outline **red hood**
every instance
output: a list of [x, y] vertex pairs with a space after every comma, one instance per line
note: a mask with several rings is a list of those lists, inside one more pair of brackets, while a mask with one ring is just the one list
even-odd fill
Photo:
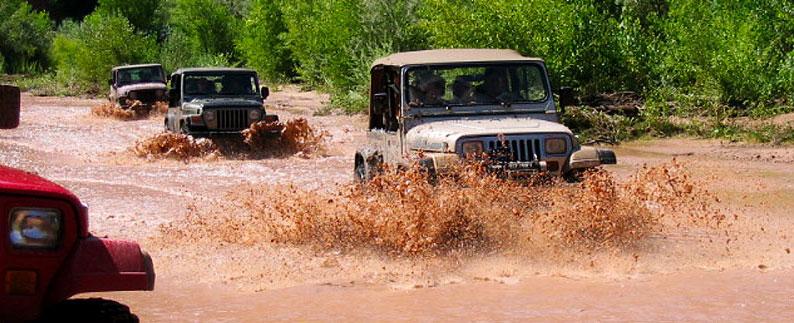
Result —
[[80, 201], [73, 193], [59, 185], [32, 173], [0, 165], [0, 193], [6, 193], [24, 195], [30, 195], [64, 200], [72, 204], [75, 208], [79, 217], [81, 236], [87, 235], [87, 210]]

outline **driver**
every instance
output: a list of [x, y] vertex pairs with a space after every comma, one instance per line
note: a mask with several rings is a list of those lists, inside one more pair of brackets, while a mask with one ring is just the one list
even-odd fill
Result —
[[425, 105], [439, 105], [444, 104], [443, 97], [445, 93], [445, 80], [439, 76], [434, 74], [429, 74], [420, 81], [418, 85], [418, 89], [423, 93], [423, 97], [422, 102]]
[[485, 71], [483, 84], [478, 89], [477, 98], [477, 102], [481, 103], [506, 102], [516, 101], [521, 99], [521, 97], [509, 91], [508, 77], [506, 68], [489, 67]]
[[225, 95], [236, 94], [243, 94], [245, 91], [244, 83], [245, 79], [238, 76], [230, 75], [224, 77], [221, 82], [222, 86], [221, 94], [227, 94]]

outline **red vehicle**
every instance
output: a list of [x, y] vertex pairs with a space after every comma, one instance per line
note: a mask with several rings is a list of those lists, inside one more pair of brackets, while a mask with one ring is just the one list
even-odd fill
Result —
[[[62, 187], [34, 174], [0, 165], [0, 260], [0, 273], [3, 286], [0, 290], [0, 322], [33, 320], [89, 322], [93, 321], [134, 322], [139, 321], [124, 305], [104, 299], [68, 299], [73, 295], [89, 292], [153, 290], [155, 278], [151, 257], [134, 242], [96, 238], [89, 233], [87, 209], [74, 194]], [[18, 126], [19, 110], [19, 90], [0, 85], [0, 128], [12, 128]]]

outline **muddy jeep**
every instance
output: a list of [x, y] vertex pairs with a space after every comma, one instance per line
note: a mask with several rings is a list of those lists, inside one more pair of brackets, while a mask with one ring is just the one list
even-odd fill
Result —
[[[525, 57], [512, 50], [478, 49], [446, 49], [398, 53], [375, 61], [371, 69], [368, 145], [356, 151], [354, 174], [358, 180], [369, 180], [383, 164], [405, 166], [418, 156], [422, 156], [420, 163], [432, 173], [443, 173], [451, 164], [464, 158], [483, 158], [490, 169], [511, 176], [519, 176], [542, 172], [573, 178], [582, 170], [604, 164], [616, 164], [616, 156], [611, 150], [580, 146], [572, 131], [558, 121], [563, 105], [558, 110], [551, 89], [543, 59]], [[571, 102], [574, 94], [567, 90], [560, 94], [560, 101]]]
[[133, 65], [121, 66], [113, 68], [111, 72], [111, 78], [108, 82], [110, 86], [110, 90], [109, 97], [110, 101], [118, 105], [124, 109], [128, 109], [136, 101], [140, 101], [143, 107], [150, 107], [159, 101], [167, 101], [166, 92], [166, 83], [164, 71], [160, 64], [145, 64], [141, 65]]
[[[89, 231], [87, 207], [72, 193], [64, 188], [34, 174], [0, 165], [0, 276], [2, 280], [0, 291], [0, 322], [28, 321], [36, 319], [46, 322], [138, 322], [137, 317], [129, 312], [129, 307], [113, 301], [95, 298], [85, 299], [68, 299], [74, 295], [91, 292], [124, 291], [149, 291], [154, 289], [155, 275], [151, 257], [134, 242], [94, 237]], [[19, 123], [19, 89], [0, 85], [0, 129], [14, 129]]]
[[[274, 115], [267, 115], [264, 106], [264, 100], [269, 96], [269, 89], [263, 86], [260, 90], [256, 72], [248, 69], [232, 68], [190, 68], [178, 70], [170, 76], [169, 101], [169, 107], [164, 123], [167, 131], [176, 132], [197, 136], [203, 136], [223, 134], [237, 134], [246, 129], [252, 124], [260, 121], [273, 122], [278, 121], [278, 117]], [[280, 133], [280, 129], [273, 132]]]

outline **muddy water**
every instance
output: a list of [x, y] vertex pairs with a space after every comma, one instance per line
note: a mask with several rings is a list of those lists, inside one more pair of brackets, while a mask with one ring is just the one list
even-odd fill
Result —
[[115, 293], [96, 295], [125, 302], [145, 321], [376, 320], [582, 320], [786, 320], [794, 315], [794, 256], [790, 253], [794, 231], [794, 147], [773, 148], [681, 139], [630, 143], [617, 148], [620, 164], [608, 169], [623, 180], [645, 164], [659, 164], [676, 157], [722, 201], [716, 206], [737, 217], [731, 230], [734, 241], [714, 241], [718, 235], [688, 232], [653, 237], [640, 249], [617, 252], [561, 253], [554, 257], [539, 257], [532, 251], [405, 259], [367, 251], [345, 252], [338, 250], [283, 245], [165, 244], [158, 226], [180, 220], [189, 212], [188, 207], [206, 207], [223, 200], [225, 193], [241, 185], [274, 186], [290, 183], [304, 189], [332, 190], [350, 180], [353, 149], [364, 140], [365, 118], [337, 116], [318, 117], [311, 114], [322, 106], [322, 96], [289, 90], [273, 94], [271, 111], [285, 119], [302, 116], [332, 135], [327, 156], [310, 158], [292, 157], [255, 160], [147, 161], [136, 157], [127, 150], [137, 141], [160, 132], [162, 119], [121, 121], [90, 116], [90, 107], [102, 101], [24, 97], [21, 128], [0, 133], [0, 163], [36, 172], [74, 190], [90, 207], [92, 231], [98, 235], [139, 240], [153, 254], [158, 272], [157, 291], [150, 293]]

